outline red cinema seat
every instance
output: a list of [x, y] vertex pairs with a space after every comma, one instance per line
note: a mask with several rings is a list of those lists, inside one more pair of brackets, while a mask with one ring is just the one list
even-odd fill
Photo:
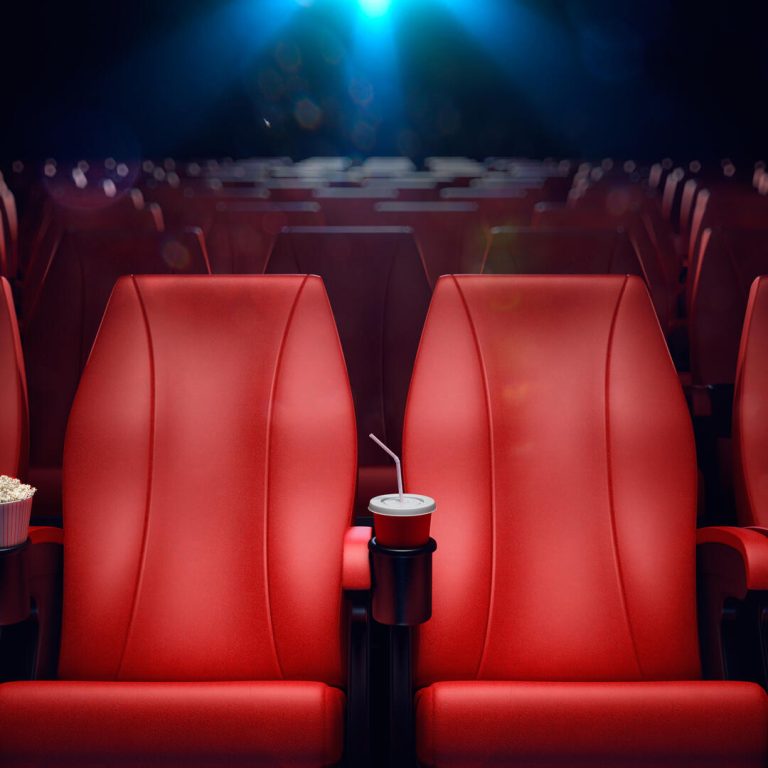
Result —
[[735, 380], [740, 337], [751, 284], [756, 277], [768, 273], [768, 230], [713, 229], [704, 231], [701, 244], [701, 254], [694, 274], [688, 278], [692, 280], [691, 300], [689, 314], [689, 336], [692, 383], [706, 385], [733, 384]]
[[530, 222], [534, 205], [541, 195], [541, 190], [534, 190], [523, 187], [508, 189], [498, 189], [478, 187], [462, 187], [454, 188], [450, 187], [440, 190], [441, 199], [456, 202], [470, 202], [478, 206], [478, 210], [487, 226], [491, 227], [504, 226], [527, 226]]
[[321, 280], [316, 277], [141, 276], [122, 278], [116, 285], [79, 388], [68, 429], [64, 473], [64, 609], [58, 679], [0, 684], [0, 762], [5, 766], [139, 765], [143, 766], [330, 765], [342, 758], [345, 677], [341, 640], [343, 583], [350, 573], [341, 566], [353, 499], [355, 458], [354, 413], [338, 338]]
[[[672, 328], [680, 288], [679, 279], [681, 267], [674, 251], [674, 245], [655, 200], [637, 201], [628, 196], [612, 200], [613, 207], [589, 205], [572, 206], [542, 203], [535, 206], [532, 222], [534, 228], [597, 230], [624, 229], [641, 267], [643, 276], [649, 288], [662, 328], [667, 332]], [[626, 192], [626, 186], [612, 190], [617, 193]]]
[[0, 218], [0, 277], [10, 277], [8, 252], [5, 231], [5, 226], [2, 215]]
[[207, 236], [213, 273], [226, 274], [263, 274], [270, 253], [279, 234], [284, 227], [322, 225], [324, 220], [319, 204], [315, 202], [240, 202], [231, 201], [217, 205], [210, 231]]
[[[19, 268], [18, 259], [18, 218], [15, 198], [12, 191], [0, 180], [0, 239], [4, 240], [4, 244], [0, 246], [0, 274], [4, 274], [12, 279], [17, 277]], [[1, 263], [3, 259], [3, 250], [5, 265]]]
[[374, 226], [381, 223], [379, 217], [375, 210], [375, 205], [380, 202], [396, 200], [400, 195], [395, 188], [382, 188], [328, 187], [317, 189], [313, 192], [313, 200], [321, 206], [324, 222], [330, 226]]
[[768, 200], [753, 192], [717, 187], [710, 190], [704, 189], [697, 196], [691, 221], [688, 251], [688, 280], [686, 286], [686, 306], [690, 312], [693, 288], [699, 261], [704, 250], [704, 234], [707, 229], [724, 228], [735, 230], [764, 229], [768, 227]]
[[35, 304], [29, 310], [22, 329], [29, 387], [30, 413], [30, 480], [38, 489], [34, 510], [39, 520], [60, 518], [61, 505], [60, 492], [62, 452], [67, 419], [80, 377], [115, 282], [120, 276], [130, 274], [204, 274], [210, 272], [205, 246], [199, 230], [189, 230], [178, 234], [127, 232], [84, 232], [64, 235], [51, 263]]
[[768, 277], [763, 276], [756, 279], [752, 285], [746, 312], [740, 346], [735, 390], [733, 419], [734, 475], [739, 522], [746, 526], [759, 526], [768, 530]]
[[[30, 309], [38, 299], [38, 294], [54, 259], [57, 250], [65, 234], [84, 232], [118, 233], [126, 231], [148, 233], [163, 232], [164, 222], [161, 210], [156, 204], [145, 205], [143, 197], [138, 190], [131, 190], [129, 194], [113, 199], [90, 196], [78, 201], [81, 205], [77, 207], [47, 206], [47, 213], [32, 245], [29, 261], [25, 265], [22, 298], [22, 308], [24, 317], [28, 316]], [[85, 205], [86, 200], [91, 204]]]
[[25, 370], [17, 322], [10, 285], [6, 279], [0, 276], [0, 474], [26, 479], [28, 442], [28, 425], [27, 396]]
[[358, 427], [358, 484], [356, 514], [366, 517], [368, 501], [374, 496], [390, 492], [397, 486], [393, 463], [367, 436], [373, 432], [399, 454], [401, 448], [403, 415], [413, 364], [431, 293], [426, 273], [411, 229], [391, 227], [291, 227], [284, 230], [278, 237], [266, 268], [266, 273], [313, 273], [323, 278], [335, 317], [349, 374]]
[[404, 459], [407, 487], [437, 499], [432, 531], [438, 547], [434, 557], [432, 618], [419, 629], [415, 644], [416, 724], [419, 759], [429, 766], [609, 766], [613, 768], [765, 766], [768, 755], [768, 696], [756, 683], [702, 681], [697, 638], [695, 549], [696, 535], [696, 456], [685, 400], [642, 281], [632, 276], [564, 277], [444, 276], [436, 287], [415, 366], [405, 422]]
[[477, 204], [473, 202], [440, 201], [436, 202], [390, 202], [377, 203], [375, 207], [381, 225], [404, 226], [412, 228], [424, 260], [432, 286], [441, 274], [478, 271], [487, 242], [487, 228]]
[[492, 274], [625, 274], [642, 275], [643, 271], [636, 253], [625, 232], [619, 229], [613, 230], [519, 228], [494, 228], [491, 232], [491, 239], [482, 266], [482, 272]]

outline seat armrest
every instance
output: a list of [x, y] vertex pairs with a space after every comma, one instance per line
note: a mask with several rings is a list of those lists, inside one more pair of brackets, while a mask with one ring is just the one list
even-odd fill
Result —
[[703, 672], [707, 679], [740, 679], [763, 681], [768, 660], [768, 636], [765, 631], [768, 614], [768, 535], [760, 530], [714, 526], [700, 529], [697, 534], [698, 610]]
[[345, 534], [343, 547], [342, 584], [343, 589], [352, 591], [371, 590], [371, 574], [368, 543], [372, 535], [372, 528], [365, 526], [355, 526], [349, 528]]
[[697, 554], [699, 565], [699, 572], [717, 580], [728, 597], [744, 599], [749, 591], [757, 591], [768, 590], [768, 530], [765, 535], [760, 529], [748, 529], [735, 527], [713, 526], [700, 529], [697, 533]]

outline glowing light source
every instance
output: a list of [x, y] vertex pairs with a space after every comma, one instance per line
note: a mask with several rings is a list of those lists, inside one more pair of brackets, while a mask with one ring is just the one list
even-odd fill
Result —
[[364, 13], [371, 17], [383, 16], [389, 9], [391, 0], [359, 0], [360, 5]]

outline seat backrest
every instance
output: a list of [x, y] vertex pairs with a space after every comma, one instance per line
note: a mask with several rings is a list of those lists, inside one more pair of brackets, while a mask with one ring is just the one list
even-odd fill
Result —
[[81, 382], [68, 428], [64, 470], [64, 522], [66, 527], [63, 631], [59, 677], [74, 679], [125, 680], [313, 680], [339, 685], [343, 683], [340, 640], [342, 539], [351, 517], [355, 463], [354, 411], [338, 338], [321, 278], [304, 276], [144, 276], [122, 278], [115, 288]]
[[367, 437], [372, 431], [399, 453], [402, 436], [402, 424], [411, 373], [431, 293], [425, 270], [411, 229], [396, 227], [294, 227], [285, 229], [278, 237], [266, 269], [267, 273], [308, 273], [320, 275], [324, 280], [336, 321], [348, 369], [357, 417], [360, 465], [391, 465], [391, 460]]
[[446, 276], [436, 287], [414, 369], [404, 431], [404, 465], [407, 490], [436, 498], [432, 532], [439, 546], [434, 558], [433, 618], [420, 629], [416, 662], [417, 685], [448, 679], [596, 681], [692, 679], [699, 675], [695, 603], [696, 463], [691, 425], [683, 395], [643, 282], [634, 276], [562, 277]]
[[[5, 254], [5, 267], [6, 275], [10, 278], [16, 278], [19, 269], [18, 258], [18, 218], [15, 198], [12, 191], [0, 180], [0, 225], [0, 238], [4, 238]], [[0, 265], [0, 274], [3, 269]]]
[[691, 299], [688, 324], [691, 368], [694, 384], [733, 384], [735, 380], [740, 337], [751, 284], [756, 277], [768, 273], [768, 229], [757, 230], [714, 229], [703, 232], [700, 257], [692, 280]]
[[494, 228], [491, 232], [491, 239], [482, 268], [483, 273], [496, 274], [643, 274], [637, 255], [625, 232], [619, 229], [612, 230], [527, 228], [506, 228]]
[[380, 217], [379, 221], [383, 225], [406, 226], [412, 228], [424, 260], [432, 286], [440, 275], [462, 272], [475, 272], [479, 270], [487, 240], [486, 224], [476, 202], [441, 201], [437, 202], [385, 202], [376, 204], [375, 209]]
[[39, 292], [65, 235], [80, 233], [110, 233], [113, 238], [120, 232], [145, 233], [155, 233], [164, 231], [164, 220], [159, 207], [155, 204], [145, 205], [140, 193], [135, 189], [131, 194], [115, 199], [110, 205], [91, 208], [54, 208], [35, 242], [25, 271], [23, 287], [23, 317], [28, 317], [39, 297]]
[[9, 265], [9, 258], [5, 233], [5, 226], [2, 215], [0, 217], [0, 277], [11, 277]]
[[47, 272], [36, 303], [25, 318], [23, 333], [30, 397], [31, 462], [34, 466], [47, 467], [60, 466], [67, 416], [84, 366], [115, 282], [120, 276], [130, 274], [204, 274], [210, 271], [200, 230], [188, 230], [177, 235], [134, 232], [83, 232], [64, 235]]
[[262, 274], [277, 237], [283, 227], [322, 225], [324, 220], [319, 204], [315, 202], [240, 202], [231, 201], [217, 205], [208, 237], [212, 271], [221, 274]]
[[375, 210], [375, 205], [380, 202], [397, 200], [400, 194], [393, 188], [349, 187], [327, 187], [316, 189], [313, 193], [313, 200], [321, 206], [324, 223], [331, 226], [374, 226], [380, 223], [379, 217]]
[[[702, 239], [706, 229], [713, 229], [718, 227], [732, 229], [760, 229], [765, 227], [768, 219], [768, 200], [752, 191], [711, 186], [711, 188], [702, 190], [697, 197], [692, 215], [688, 245], [688, 275], [695, 274], [703, 249]], [[690, 303], [690, 292], [686, 296]]]
[[478, 206], [478, 210], [484, 222], [488, 227], [505, 226], [526, 226], [530, 223], [533, 208], [543, 192], [539, 189], [527, 189], [523, 187], [508, 189], [498, 189], [478, 187], [450, 187], [440, 190], [440, 199], [457, 202], [471, 202]]
[[739, 353], [734, 402], [733, 424], [734, 480], [739, 521], [743, 525], [768, 527], [768, 427], [768, 277], [762, 275], [752, 284], [745, 316]]
[[4, 277], [0, 276], [0, 474], [24, 478], [27, 467], [28, 435], [27, 395], [25, 369], [17, 322], [10, 285]]

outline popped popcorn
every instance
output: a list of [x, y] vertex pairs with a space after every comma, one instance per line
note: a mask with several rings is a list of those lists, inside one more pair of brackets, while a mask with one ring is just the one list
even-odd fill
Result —
[[8, 503], [26, 500], [32, 497], [37, 490], [31, 486], [23, 483], [19, 480], [5, 475], [0, 475], [0, 503]]

